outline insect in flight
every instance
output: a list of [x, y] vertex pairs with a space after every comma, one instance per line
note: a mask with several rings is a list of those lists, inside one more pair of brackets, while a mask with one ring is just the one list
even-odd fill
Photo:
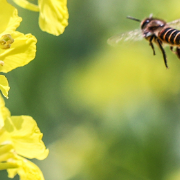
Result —
[[140, 25], [141, 29], [138, 29], [114, 36], [108, 39], [108, 43], [112, 45], [114, 45], [118, 43], [123, 40], [125, 41], [130, 40], [140, 40], [144, 38], [149, 41], [149, 45], [150, 45], [153, 51], [154, 56], [155, 55], [155, 51], [153, 43], [157, 44], [161, 51], [162, 52], [164, 61], [166, 68], [168, 68], [167, 59], [165, 51], [163, 47], [163, 44], [167, 44], [170, 46], [170, 50], [177, 55], [177, 56], [180, 60], [180, 30], [174, 29], [179, 26], [180, 28], [180, 19], [167, 23], [163, 20], [162, 19], [154, 18], [153, 18], [151, 14], [149, 17], [141, 21], [141, 20], [129, 16], [126, 18], [136, 21], [140, 22]]

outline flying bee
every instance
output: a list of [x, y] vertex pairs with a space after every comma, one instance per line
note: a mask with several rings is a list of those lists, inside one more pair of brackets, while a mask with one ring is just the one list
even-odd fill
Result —
[[108, 43], [112, 45], [114, 45], [118, 43], [123, 40], [125, 41], [130, 40], [140, 40], [144, 38], [149, 41], [149, 45], [150, 45], [153, 51], [153, 55], [155, 55], [155, 51], [153, 43], [157, 44], [157, 45], [160, 49], [162, 53], [164, 61], [166, 68], [168, 68], [167, 59], [165, 51], [163, 47], [163, 44], [167, 44], [170, 46], [170, 50], [177, 55], [177, 56], [180, 60], [180, 30], [174, 29], [178, 27], [180, 27], [180, 19], [167, 23], [163, 20], [162, 19], [154, 18], [153, 18], [151, 14], [149, 17], [141, 21], [141, 20], [128, 16], [127, 18], [141, 23], [140, 24], [141, 29], [137, 29], [132, 31], [127, 32], [123, 34], [116, 35], [108, 39]]

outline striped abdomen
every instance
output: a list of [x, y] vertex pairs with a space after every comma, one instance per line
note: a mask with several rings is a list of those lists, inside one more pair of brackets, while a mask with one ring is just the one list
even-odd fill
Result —
[[168, 43], [172, 45], [180, 45], [180, 31], [169, 27], [164, 29], [160, 32], [159, 33], [159, 39], [160, 39], [164, 42]]

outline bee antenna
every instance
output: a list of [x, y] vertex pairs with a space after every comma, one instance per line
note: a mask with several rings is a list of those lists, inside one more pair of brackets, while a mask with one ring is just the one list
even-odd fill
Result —
[[127, 16], [127, 18], [135, 21], [141, 22], [141, 20], [135, 18], [130, 16]]

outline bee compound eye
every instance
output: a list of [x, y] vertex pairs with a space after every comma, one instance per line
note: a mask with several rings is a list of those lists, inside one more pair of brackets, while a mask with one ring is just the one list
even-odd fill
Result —
[[141, 28], [144, 29], [150, 21], [151, 20], [147, 19], [142, 23]]

